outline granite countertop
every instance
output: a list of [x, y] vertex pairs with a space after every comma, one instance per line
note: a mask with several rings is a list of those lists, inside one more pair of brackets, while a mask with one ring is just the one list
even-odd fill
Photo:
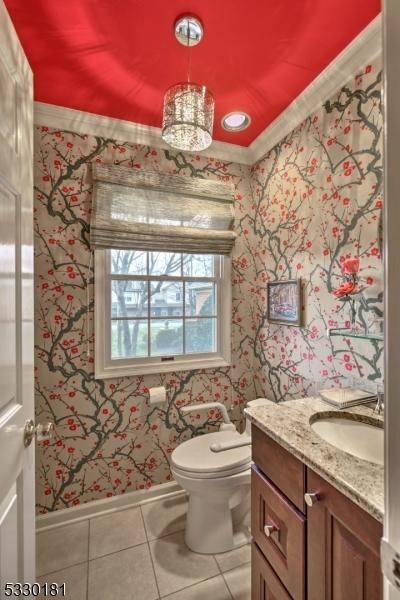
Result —
[[246, 408], [245, 413], [252, 422], [273, 439], [361, 507], [378, 520], [383, 522], [384, 506], [384, 467], [356, 457], [339, 449], [325, 441], [310, 428], [310, 419], [317, 413], [335, 413], [353, 415], [362, 415], [365, 421], [379, 420], [383, 424], [383, 417], [374, 413], [372, 405], [359, 406], [339, 411], [317, 397], [309, 397], [278, 403], [268, 401], [268, 405]]

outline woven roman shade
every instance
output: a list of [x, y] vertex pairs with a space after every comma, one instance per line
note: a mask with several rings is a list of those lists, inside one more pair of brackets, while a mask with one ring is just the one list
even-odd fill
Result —
[[234, 192], [232, 184], [196, 178], [162, 174], [155, 172], [136, 171], [127, 167], [93, 164], [93, 204], [91, 220], [91, 247], [162, 251], [229, 255], [237, 237], [233, 230], [234, 220]]

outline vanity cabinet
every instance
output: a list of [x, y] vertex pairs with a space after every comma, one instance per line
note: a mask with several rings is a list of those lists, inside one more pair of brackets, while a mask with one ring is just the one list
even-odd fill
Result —
[[383, 597], [380, 564], [380, 539], [382, 535], [382, 525], [258, 428], [253, 425], [252, 432], [254, 465], [252, 471], [252, 600], [379, 600]]

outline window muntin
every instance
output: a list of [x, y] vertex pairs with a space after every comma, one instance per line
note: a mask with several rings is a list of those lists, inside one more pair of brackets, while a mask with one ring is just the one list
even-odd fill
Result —
[[110, 338], [108, 362], [124, 361], [137, 362], [150, 362], [191, 357], [216, 356], [220, 348], [221, 327], [219, 322], [218, 299], [221, 294], [221, 269], [223, 258], [209, 255], [195, 255], [164, 252], [148, 252], [111, 249], [106, 252], [106, 279], [109, 283], [110, 297], [107, 319], [110, 324]]

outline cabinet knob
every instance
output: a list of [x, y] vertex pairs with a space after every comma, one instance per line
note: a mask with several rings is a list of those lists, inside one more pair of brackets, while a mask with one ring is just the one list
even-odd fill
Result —
[[316, 493], [305, 493], [304, 495], [304, 499], [307, 505], [307, 506], [311, 507], [318, 502], [318, 494]]
[[264, 532], [267, 537], [270, 537], [274, 532], [279, 531], [279, 528], [277, 527], [273, 524], [268, 524], [264, 526]]

